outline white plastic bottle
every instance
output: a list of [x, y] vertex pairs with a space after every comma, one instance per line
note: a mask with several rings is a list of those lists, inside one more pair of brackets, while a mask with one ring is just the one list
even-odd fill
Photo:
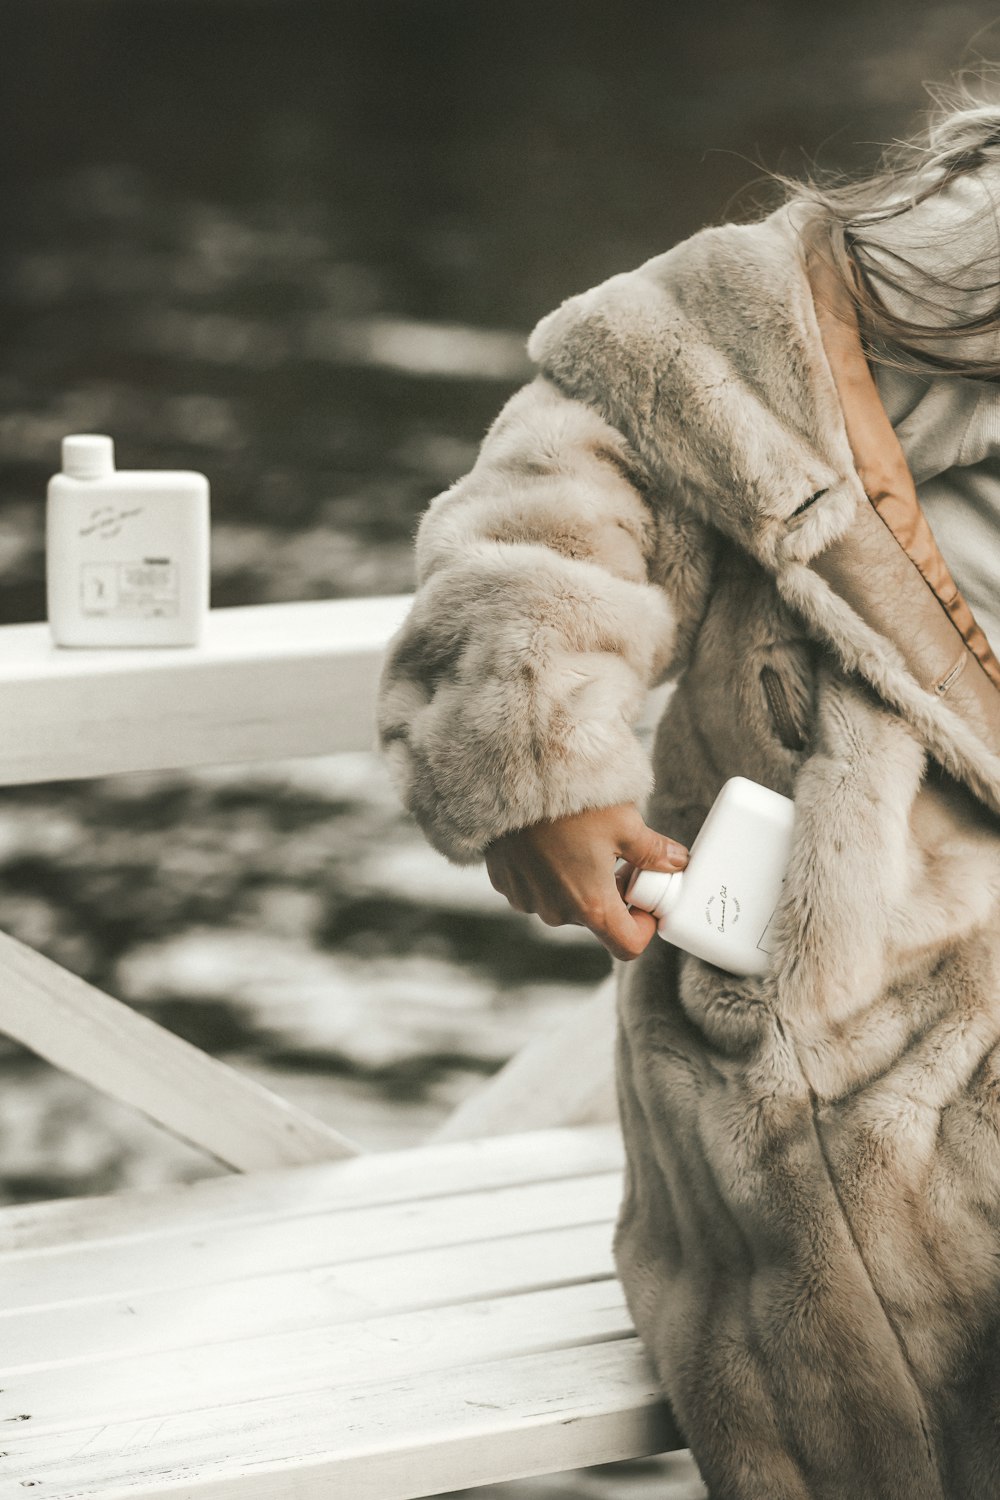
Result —
[[196, 644], [201, 637], [209, 601], [209, 486], [205, 475], [189, 471], [115, 471], [112, 438], [93, 434], [68, 435], [62, 442], [62, 471], [49, 481], [46, 514], [47, 613], [55, 645], [71, 647], [176, 646]]
[[761, 975], [770, 969], [769, 931], [788, 863], [794, 817], [793, 800], [745, 777], [735, 776], [725, 782], [690, 847], [687, 866], [680, 872], [635, 871], [624, 894], [627, 904], [651, 912], [658, 920], [659, 937], [726, 971], [742, 975]]

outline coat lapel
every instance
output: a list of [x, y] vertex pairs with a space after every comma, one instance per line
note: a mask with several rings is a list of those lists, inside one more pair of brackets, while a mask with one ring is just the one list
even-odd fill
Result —
[[835, 289], [810, 257], [808, 225], [786, 204], [757, 224], [710, 226], [640, 266], [569, 299], [538, 322], [528, 342], [528, 354], [562, 391], [596, 407], [625, 435], [664, 494], [681, 496], [702, 518], [751, 554], [772, 575], [779, 596], [815, 638], [831, 647], [844, 670], [855, 673], [908, 722], [936, 760], [1000, 816], [1000, 667], [949, 573], [923, 514], [903, 455], [863, 356], [857, 326], [834, 300]]
[[814, 246], [808, 246], [805, 263], [822, 341], [843, 412], [846, 433], [869, 507], [859, 510], [855, 526], [811, 559], [811, 566], [868, 622], [898, 648], [911, 671], [924, 688], [948, 699], [994, 745], [1000, 749], [1000, 665], [950, 572], [921, 507], [903, 450], [882, 404], [863, 349], [854, 305], [837, 273]]
[[809, 536], [809, 512], [797, 538], [793, 521], [773, 572], [779, 594], [837, 654], [912, 726], [932, 756], [1000, 816], [1000, 665], [950, 573], [921, 508], [911, 474], [865, 359], [853, 305], [834, 271], [815, 250], [807, 226], [796, 222], [795, 211], [783, 206], [756, 228], [776, 230], [791, 254], [789, 297], [797, 310], [813, 382], [826, 388], [833, 401], [816, 400], [815, 409], [821, 419], [816, 436], [856, 498], [846, 522]]

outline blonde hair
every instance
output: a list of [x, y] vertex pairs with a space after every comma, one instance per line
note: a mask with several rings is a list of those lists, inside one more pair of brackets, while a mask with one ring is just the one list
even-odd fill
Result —
[[[962, 292], [994, 292], [987, 311], [961, 322], [955, 319], [951, 280], [912, 263], [896, 251], [890, 252], [895, 272], [878, 263], [874, 268], [882, 282], [937, 313], [935, 321], [920, 322], [892, 314], [868, 278], [873, 261], [866, 255], [866, 232], [933, 196], [954, 179], [1000, 161], [1000, 84], [980, 76], [974, 86], [962, 78], [952, 85], [925, 85], [937, 107], [927, 113], [920, 133], [885, 146], [875, 172], [860, 181], [832, 171], [796, 178], [765, 168], [765, 176], [783, 188], [785, 202], [802, 208], [810, 239], [841, 276], [855, 304], [866, 355], [873, 362], [905, 369], [1000, 381], [1000, 351], [990, 360], [947, 355], [920, 348], [920, 339], [953, 340], [1000, 331], [1000, 255], [987, 267], [972, 260], [962, 268]], [[999, 224], [1000, 207], [988, 198], [981, 217], [991, 216]], [[983, 277], [970, 282], [965, 272]], [[997, 243], [1000, 227], [995, 227], [993, 243]]]

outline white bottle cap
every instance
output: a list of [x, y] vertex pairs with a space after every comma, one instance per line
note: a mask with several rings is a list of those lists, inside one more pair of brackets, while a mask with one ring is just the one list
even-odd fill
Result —
[[91, 480], [107, 477], [114, 472], [114, 442], [109, 436], [90, 434], [78, 434], [64, 437], [62, 444], [62, 472], [69, 477], [80, 480]]
[[669, 872], [641, 869], [637, 869], [631, 878], [625, 893], [626, 904], [647, 911], [659, 919], [665, 916], [678, 902], [681, 892], [683, 871]]

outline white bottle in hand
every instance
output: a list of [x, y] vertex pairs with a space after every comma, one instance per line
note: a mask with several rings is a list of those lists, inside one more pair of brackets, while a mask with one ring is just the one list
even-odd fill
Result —
[[677, 873], [636, 870], [625, 892], [626, 904], [648, 911], [658, 919], [658, 936], [725, 971], [742, 975], [760, 975], [770, 970], [770, 926], [779, 897], [791, 849], [794, 804], [793, 800], [745, 777], [735, 776], [725, 782], [690, 847], [688, 865]]

